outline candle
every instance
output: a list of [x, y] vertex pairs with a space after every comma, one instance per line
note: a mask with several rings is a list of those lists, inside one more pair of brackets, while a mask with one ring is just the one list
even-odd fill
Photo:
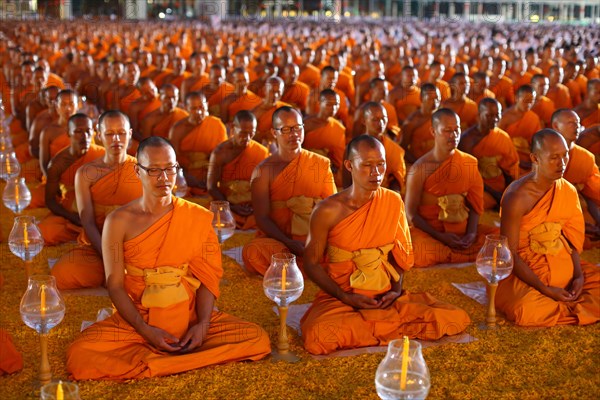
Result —
[[283, 293], [286, 289], [286, 281], [287, 267], [287, 263], [283, 265], [282, 272], [281, 289]]
[[59, 381], [56, 392], [56, 400], [64, 400], [64, 391], [62, 385], [62, 381]]
[[402, 390], [406, 390], [407, 372], [408, 368], [409, 354], [408, 356], [409, 350], [409, 338], [406, 336], [404, 336], [403, 348], [402, 357], [401, 376], [400, 383], [400, 389]]
[[41, 297], [40, 314], [41, 318], [45, 318], [46, 310], [46, 300], [45, 285], [42, 284], [41, 287]]
[[497, 271], [497, 257], [498, 247], [494, 247], [493, 251], [492, 270], [492, 275], [495, 276]]

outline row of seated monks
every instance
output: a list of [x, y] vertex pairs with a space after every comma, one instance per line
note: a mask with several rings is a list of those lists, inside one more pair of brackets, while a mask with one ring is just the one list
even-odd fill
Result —
[[[246, 37], [227, 25], [216, 31], [179, 27], [172, 36], [145, 26], [138, 37], [120, 26], [122, 36], [104, 34], [95, 37], [84, 22], [73, 22], [43, 40], [36, 28], [16, 24], [10, 40], [0, 41], [2, 87], [7, 128], [33, 197], [31, 205], [50, 209], [39, 225], [48, 246], [77, 240], [77, 245], [62, 255], [51, 270], [61, 290], [106, 285], [117, 313], [85, 330], [67, 350], [67, 369], [75, 379], [126, 379], [165, 375], [228, 361], [261, 359], [271, 352], [268, 335], [261, 327], [213, 309], [222, 273], [220, 248], [211, 226], [212, 214], [194, 203], [172, 196], [177, 175], [183, 172], [193, 195], [230, 201], [239, 229], [257, 229], [257, 236], [243, 247], [243, 261], [249, 271], [264, 275], [274, 253], [293, 252], [304, 274], [322, 289], [301, 321], [304, 346], [312, 354], [327, 354], [343, 349], [383, 344], [402, 336], [432, 340], [464, 331], [471, 321], [466, 312], [427, 293], [410, 293], [402, 289], [403, 274], [412, 267], [474, 261], [487, 233], [506, 234], [515, 259], [514, 273], [498, 286], [497, 307], [518, 326], [588, 325], [600, 319], [600, 270], [578, 257], [585, 246], [596, 246], [599, 234], [600, 178], [597, 165], [600, 139], [600, 68], [591, 52], [579, 63], [576, 44], [557, 49], [552, 40], [531, 50], [498, 45], [462, 47], [460, 54], [430, 35], [421, 47], [411, 48], [408, 41], [390, 45], [368, 35], [360, 45], [349, 35], [326, 34], [330, 41], [297, 32], [303, 48], [274, 35], [270, 42], [251, 34]], [[501, 210], [500, 229], [478, 223], [485, 209]], [[18, 354], [7, 339], [2, 349], [14, 371]], [[87, 41], [66, 34], [75, 28], [84, 30]]]

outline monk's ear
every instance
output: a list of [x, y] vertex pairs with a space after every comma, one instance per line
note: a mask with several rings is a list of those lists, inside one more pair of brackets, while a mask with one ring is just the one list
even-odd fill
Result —
[[347, 171], [351, 172], [352, 170], [352, 164], [351, 160], [345, 159], [343, 162], [344, 167]]
[[533, 164], [537, 164], [538, 162], [538, 158], [536, 154], [532, 152], [530, 154], [530, 159]]

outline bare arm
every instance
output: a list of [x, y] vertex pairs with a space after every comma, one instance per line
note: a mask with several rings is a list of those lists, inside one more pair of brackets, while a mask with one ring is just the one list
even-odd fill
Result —
[[40, 167], [42, 172], [44, 176], [47, 176], [47, 167], [50, 160], [50, 143], [51, 137], [50, 139], [51, 134], [48, 129], [43, 129], [41, 133], [40, 139], [39, 156]]
[[221, 180], [222, 172], [223, 161], [220, 155], [220, 149], [218, 146], [211, 154], [209, 164], [207, 178], [207, 186], [208, 192], [214, 200], [227, 200], [226, 196], [219, 190], [218, 185]]
[[66, 209], [57, 201], [56, 196], [60, 189], [60, 178], [62, 173], [68, 168], [67, 161], [65, 158], [55, 158], [49, 164], [47, 180], [45, 190], [45, 203], [48, 209], [54, 214], [65, 218], [75, 225], [81, 226], [80, 218], [78, 213], [69, 211]]
[[118, 210], [107, 217], [104, 228], [104, 233], [102, 239], [102, 248], [107, 286], [111, 300], [119, 313], [141, 336], [158, 349], [170, 352], [178, 351], [180, 347], [177, 338], [162, 329], [150, 326], [146, 323], [134, 304], [124, 287], [125, 273], [123, 246], [125, 238], [125, 231], [129, 220], [124, 212]]
[[95, 218], [94, 207], [90, 187], [91, 187], [91, 183], [87, 176], [96, 176], [96, 171], [90, 171], [90, 169], [94, 169], [98, 167], [90, 163], [90, 165], [85, 165], [76, 172], [75, 181], [75, 188], [77, 208], [78, 209], [82, 227], [91, 243], [92, 247], [96, 250], [99, 255], [102, 255], [102, 241], [101, 234], [95, 222]]

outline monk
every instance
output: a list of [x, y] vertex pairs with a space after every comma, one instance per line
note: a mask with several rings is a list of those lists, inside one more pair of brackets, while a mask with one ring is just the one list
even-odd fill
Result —
[[306, 47], [301, 50], [301, 59], [299, 64], [300, 72], [298, 80], [306, 84], [310, 88], [317, 88], [320, 82], [321, 75], [319, 70], [316, 66], [312, 64], [314, 60], [315, 54], [314, 50], [308, 47]]
[[506, 235], [513, 257], [513, 270], [511, 275], [499, 283], [496, 298], [496, 307], [504, 313], [509, 320], [520, 326], [551, 326], [568, 324], [585, 325], [600, 321], [600, 269], [580, 259], [584, 237], [584, 222], [576, 189], [562, 177], [569, 162], [569, 149], [565, 140], [559, 133], [550, 129], [545, 129], [535, 134], [532, 140], [531, 160], [536, 166], [533, 171], [514, 182], [507, 189], [501, 203], [501, 234]]
[[430, 66], [428, 72], [426, 82], [435, 85], [439, 91], [441, 96], [441, 102], [449, 98], [451, 94], [449, 85], [446, 81], [442, 80], [445, 72], [445, 65], [437, 61], [433, 61]]
[[302, 149], [304, 134], [301, 113], [291, 107], [285, 106], [276, 110], [273, 116], [273, 134], [277, 142], [277, 150], [254, 169], [251, 180], [252, 205], [258, 228], [257, 237], [245, 245], [242, 253], [245, 266], [249, 271], [264, 275], [271, 261], [272, 255], [276, 253], [291, 252], [297, 256], [299, 265], [301, 265], [310, 214], [316, 203], [336, 192], [336, 188], [328, 159], [319, 155]]
[[117, 312], [110, 317], [89, 327], [67, 350], [67, 369], [75, 379], [102, 379], [119, 380], [169, 375], [229, 361], [256, 360], [263, 358], [270, 353], [269, 335], [258, 326], [214, 309], [215, 300], [219, 295], [219, 283], [223, 273], [218, 241], [211, 225], [213, 215], [204, 208], [172, 196], [172, 192], [178, 167], [174, 150], [164, 138], [150, 137], [139, 145], [135, 173], [144, 187], [143, 196], [118, 209], [108, 217], [102, 237], [102, 246], [108, 291]]
[[258, 106], [263, 101], [260, 97], [248, 89], [249, 81], [249, 73], [240, 66], [232, 71], [232, 82], [234, 86], [234, 93], [228, 94], [221, 103], [220, 108], [220, 117], [223, 122], [226, 123], [230, 122], [237, 113], [242, 110], [250, 110]]
[[409, 66], [402, 67], [400, 83], [392, 90], [389, 93], [387, 101], [393, 105], [396, 109], [398, 119], [400, 123], [407, 119], [407, 117], [420, 108], [421, 102], [420, 96], [421, 94], [421, 90], [417, 85], [418, 77], [416, 68]]
[[220, 116], [220, 105], [224, 98], [233, 93], [234, 93], [234, 86], [230, 83], [226, 81], [226, 68], [219, 64], [215, 64], [210, 67], [209, 74], [209, 82], [207, 85], [203, 86], [201, 90], [205, 96], [208, 102], [211, 115]]
[[210, 158], [207, 186], [208, 192], [214, 200], [224, 200], [229, 201], [238, 229], [246, 230], [256, 228], [256, 222], [253, 212], [250, 189], [250, 181], [252, 172], [258, 164], [268, 157], [268, 150], [256, 141], [252, 140], [256, 132], [257, 121], [253, 114], [245, 109], [237, 112], [234, 118], [230, 138], [216, 146], [212, 152]]
[[167, 75], [164, 80], [162, 84], [174, 84], [180, 91], [184, 80], [190, 77], [191, 73], [186, 70], [186, 60], [180, 57], [175, 57], [172, 62], [173, 69], [171, 74]]
[[42, 111], [48, 107], [45, 101], [44, 94], [44, 90], [47, 86], [48, 75], [42, 67], [37, 67], [34, 71], [33, 79], [34, 81], [33, 90], [36, 94], [35, 98], [26, 97], [30, 100], [25, 106], [25, 129], [28, 133], [35, 117]]
[[505, 109], [511, 106], [515, 103], [515, 92], [513, 88], [514, 84], [512, 80], [505, 74], [506, 70], [506, 60], [500, 57], [498, 57], [493, 59], [493, 64], [490, 81], [490, 90], [494, 93], [496, 98]]
[[595, 240], [600, 239], [600, 173], [598, 168], [595, 163], [594, 155], [589, 151], [576, 144], [580, 128], [579, 117], [575, 111], [566, 109], [559, 109], [553, 114], [552, 121], [552, 128], [563, 136], [567, 144], [569, 151], [569, 161], [564, 172], [563, 178], [576, 187], [580, 195], [586, 203], [590, 218], [586, 221], [586, 234], [591, 239]]
[[186, 101], [188, 117], [181, 120], [172, 127], [168, 136], [176, 151], [177, 156], [184, 170], [184, 175], [189, 186], [195, 194], [202, 194], [206, 191], [208, 166], [211, 153], [217, 145], [227, 140], [227, 134], [225, 126], [219, 118], [209, 115], [208, 110], [208, 104], [202, 92], [190, 92]]
[[320, 104], [319, 95], [322, 90], [329, 89], [333, 90], [340, 96], [340, 105], [335, 116], [341, 123], [348, 127], [349, 123], [350, 101], [342, 91], [336, 88], [339, 74], [333, 67], [327, 66], [321, 71], [319, 83], [315, 88], [311, 89], [307, 104], [306, 113], [308, 115], [312, 115], [318, 113]]
[[62, 150], [55, 156], [51, 160], [48, 167], [48, 172], [45, 190], [45, 204], [51, 213], [44, 218], [38, 225], [44, 239], [45, 245], [52, 246], [75, 240], [82, 231], [80, 217], [75, 204], [75, 174], [79, 167], [104, 155], [106, 149], [92, 143], [94, 133], [92, 120], [87, 115], [78, 113], [68, 119], [68, 134], [70, 142], [70, 146]]
[[104, 274], [101, 241], [101, 233], [106, 216], [118, 206], [125, 204], [141, 196], [142, 191], [141, 184], [135, 175], [134, 166], [137, 160], [126, 153], [129, 141], [132, 133], [126, 115], [118, 111], [111, 110], [102, 114], [98, 122], [99, 136], [106, 151], [104, 156], [83, 165], [77, 171], [75, 177], [75, 192], [78, 212], [84, 233], [78, 237], [79, 246], [62, 255], [54, 266], [51, 272], [55, 278], [59, 289], [71, 289], [97, 287], [104, 283]]
[[500, 121], [498, 127], [508, 133], [511, 138], [520, 158], [520, 176], [528, 173], [531, 169], [531, 163], [529, 157], [531, 138], [537, 131], [541, 129], [541, 122], [538, 116], [531, 109], [535, 101], [535, 97], [536, 93], [530, 85], [520, 87], [516, 94], [516, 101], [515, 105], [504, 112]]
[[460, 137], [460, 121], [455, 112], [448, 109], [440, 109], [432, 115], [432, 129], [435, 140], [434, 147], [415, 163], [408, 174], [406, 194], [406, 209], [408, 220], [411, 225], [411, 234], [414, 246], [415, 260], [415, 267], [426, 267], [441, 263], [452, 263], [474, 261], [485, 239], [485, 234], [494, 231], [484, 226], [478, 227], [479, 218], [483, 211], [483, 181], [479, 172], [476, 158], [457, 149]]
[[298, 80], [300, 71], [298, 66], [293, 63], [285, 65], [282, 70], [282, 78], [284, 82], [284, 92], [281, 100], [301, 110], [306, 110], [310, 93], [310, 89], [308, 85]]
[[573, 103], [570, 94], [569, 89], [562, 83], [564, 75], [564, 71], [562, 67], [558, 65], [552, 65], [549, 69], [548, 75], [550, 87], [548, 92], [547, 97], [553, 101], [556, 109], [565, 108], [573, 108]]
[[507, 133], [497, 127], [501, 113], [501, 105], [497, 100], [490, 98], [485, 98], [479, 103], [477, 124], [466, 130], [461, 136], [458, 150], [474, 155], [478, 160], [478, 168], [484, 183], [484, 208], [489, 209], [499, 206], [502, 195], [507, 185], [518, 177], [519, 171], [519, 157], [510, 137]]
[[452, 77], [449, 82], [451, 94], [449, 98], [441, 103], [440, 107], [451, 109], [457, 113], [461, 122], [461, 129], [465, 130], [466, 129], [473, 126], [476, 123], [478, 112], [477, 104], [467, 96], [470, 88], [470, 82], [468, 76], [459, 72]]
[[489, 88], [490, 82], [490, 78], [484, 71], [480, 71], [473, 74], [473, 82], [469, 94], [469, 98], [478, 104], [482, 99], [488, 97], [492, 98], [496, 98], [496, 95]]
[[131, 106], [133, 102], [143, 96], [138, 88], [138, 82], [140, 75], [139, 66], [133, 62], [125, 62], [124, 84], [119, 87], [113, 100], [112, 108], [120, 110], [126, 114], [128, 114]]
[[281, 107], [290, 105], [280, 100], [283, 93], [284, 85], [283, 80], [278, 77], [271, 77], [267, 79], [265, 90], [265, 96], [260, 104], [251, 110], [258, 122], [257, 129], [257, 135], [256, 140], [269, 147], [274, 143], [275, 138], [273, 135], [272, 125], [273, 115], [276, 110]]
[[210, 82], [209, 77], [206, 73], [207, 59], [206, 61], [207, 54], [202, 52], [194, 52], [190, 57], [190, 70], [192, 74], [190, 76], [183, 80], [181, 87], [181, 96], [185, 99], [188, 93], [199, 90]]
[[126, 112], [131, 122], [131, 126], [134, 132], [138, 132], [140, 126], [139, 121], [143, 120], [150, 113], [160, 108], [161, 103], [157, 89], [153, 81], [150, 78], [146, 77], [144, 78], [140, 78], [137, 85], [140, 95], [141, 96], [131, 103], [127, 112]]
[[520, 56], [515, 59], [512, 66], [510, 79], [513, 81], [513, 92], [515, 92], [522, 86], [531, 83], [533, 76], [528, 70], [528, 66], [526, 58], [524, 56]]
[[409, 293], [403, 290], [403, 275], [413, 264], [412, 246], [403, 202], [399, 194], [380, 187], [385, 175], [386, 157], [383, 145], [373, 137], [361, 135], [351, 141], [348, 147], [348, 159], [344, 161], [344, 167], [351, 171], [353, 185], [317, 205], [311, 217], [309, 234], [306, 247], [304, 268], [308, 277], [318, 285], [321, 290], [300, 322], [305, 349], [312, 354], [328, 354], [337, 350], [369, 346], [386, 345], [389, 341], [405, 336], [433, 341], [445, 335], [452, 335], [464, 331], [470, 322], [468, 314], [457, 307], [439, 301], [427, 293]]
[[402, 128], [401, 146], [406, 150], [405, 158], [408, 163], [413, 163], [432, 148], [434, 143], [434, 138], [431, 132], [431, 117], [434, 112], [440, 106], [441, 96], [439, 90], [432, 83], [426, 83], [421, 88], [421, 105], [418, 110], [412, 113], [404, 122]]
[[56, 155], [59, 151], [68, 146], [70, 141], [68, 137], [68, 121], [71, 116], [75, 114], [77, 110], [78, 98], [77, 94], [73, 91], [69, 89], [65, 89], [58, 93], [56, 100], [57, 105], [56, 108], [58, 116], [58, 121], [46, 127], [41, 131], [39, 149], [39, 159], [41, 171], [45, 177], [47, 174], [47, 167], [51, 158]]
[[179, 91], [174, 85], [168, 84], [161, 88], [160, 95], [161, 106], [157, 109], [147, 115], [144, 119], [140, 119], [140, 136], [138, 140], [151, 136], [159, 136], [167, 138], [172, 127], [179, 121], [188, 117], [189, 113], [178, 107]]
[[581, 124], [586, 128], [590, 128], [600, 123], [600, 79], [589, 79], [587, 85], [587, 93], [583, 100], [574, 110], [579, 116], [581, 120]]
[[531, 78], [531, 86], [534, 90], [536, 92], [534, 105], [530, 110], [537, 114], [543, 126], [547, 127], [551, 125], [551, 117], [555, 110], [555, 106], [553, 101], [549, 99], [546, 95], [549, 89], [549, 79], [543, 75], [537, 74]]
[[[386, 100], [389, 94], [388, 88], [387, 86], [388, 82], [380, 78], [375, 78], [370, 81], [369, 90], [367, 94], [370, 99], [370, 101], [379, 103], [385, 107], [388, 118], [388, 127], [390, 131], [394, 131], [396, 137], [400, 132], [399, 123], [396, 110], [394, 106]], [[356, 109], [352, 126], [353, 133], [353, 137], [357, 136], [363, 129], [364, 121], [363, 119], [364, 107], [368, 102], [362, 104]]]
[[[38, 160], [39, 156], [39, 148], [41, 131], [46, 127], [58, 121], [57, 103], [56, 101], [59, 91], [58, 87], [53, 86], [43, 89], [42, 91], [45, 103], [47, 108], [39, 113], [33, 120], [29, 132], [29, 137], [28, 141], [29, 147], [29, 154], [25, 157], [32, 157]], [[20, 159], [18, 160], [22, 162], [28, 158]]]
[[336, 176], [343, 162], [346, 139], [346, 129], [342, 123], [334, 117], [338, 110], [340, 101], [339, 94], [330, 89], [321, 90], [319, 112], [315, 115], [307, 116], [304, 120], [305, 140], [304, 138], [303, 148], [317, 153], [329, 158], [331, 163], [332, 173]]
[[[23, 369], [23, 359], [21, 354], [19, 353], [14, 344], [11, 335], [4, 329], [0, 328], [0, 376], [7, 374], [12, 374]], [[0, 273], [0, 288], [3, 284], [4, 278]]]

